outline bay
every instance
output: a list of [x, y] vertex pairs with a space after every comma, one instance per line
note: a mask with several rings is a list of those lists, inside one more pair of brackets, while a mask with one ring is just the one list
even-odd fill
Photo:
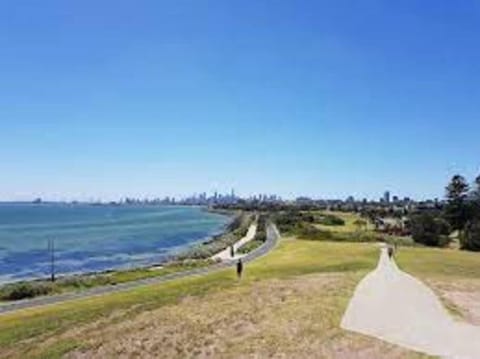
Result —
[[0, 284], [26, 279], [44, 278], [50, 274], [50, 256], [47, 249], [49, 240], [53, 240], [55, 247], [55, 269], [58, 274], [84, 273], [145, 266], [158, 263], [222, 231], [230, 221], [229, 217], [205, 211], [202, 207], [180, 206], [126, 206], [104, 205], [98, 206], [83, 204], [49, 204], [3, 203], [0, 207]]

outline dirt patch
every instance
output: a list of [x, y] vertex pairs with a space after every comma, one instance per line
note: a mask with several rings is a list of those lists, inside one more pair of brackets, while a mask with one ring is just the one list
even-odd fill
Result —
[[469, 323], [476, 325], [480, 325], [480, 280], [476, 279], [448, 279], [437, 279], [433, 280], [427, 280], [427, 284], [437, 292], [446, 306], [462, 319]]
[[201, 297], [189, 297], [176, 304], [140, 314], [133, 319], [106, 326], [94, 326], [65, 333], [63, 339], [71, 337], [81, 338], [86, 347], [67, 354], [66, 358], [183, 358], [187, 357], [204, 358], [214, 357], [229, 358], [261, 358], [265, 357], [284, 358], [386, 358], [407, 358], [420, 357], [413, 353], [380, 341], [342, 331], [338, 326], [354, 287], [359, 278], [349, 274], [322, 275], [300, 276], [294, 279], [262, 281]]

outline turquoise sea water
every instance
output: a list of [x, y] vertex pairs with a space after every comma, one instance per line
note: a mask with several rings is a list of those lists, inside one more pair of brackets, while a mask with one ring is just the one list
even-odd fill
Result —
[[53, 239], [55, 244], [56, 272], [60, 274], [89, 272], [142, 266], [160, 262], [170, 256], [223, 230], [229, 222], [229, 218], [224, 216], [207, 212], [197, 207], [169, 206], [107, 206], [44, 204], [0, 204], [0, 283], [44, 277], [50, 272], [50, 259], [47, 247], [49, 239]]

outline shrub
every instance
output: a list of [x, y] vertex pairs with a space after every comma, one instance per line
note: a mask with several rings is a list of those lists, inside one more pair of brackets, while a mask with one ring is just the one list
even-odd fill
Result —
[[70, 287], [76, 289], [90, 288], [95, 286], [104, 285], [115, 284], [115, 282], [110, 276], [102, 274], [95, 275], [80, 275], [68, 276], [61, 278], [57, 281], [58, 285], [64, 287]]
[[341, 218], [334, 215], [328, 214], [326, 215], [324, 215], [317, 220], [317, 223], [324, 225], [331, 226], [341, 226], [345, 225], [345, 221]]
[[461, 248], [466, 250], [475, 251], [480, 251], [480, 218], [476, 218], [471, 220], [466, 224], [465, 229], [463, 234], [460, 238], [461, 244]]
[[237, 250], [237, 253], [242, 254], [246, 254], [256, 249], [261, 246], [264, 242], [265, 241], [256, 240], [256, 239], [246, 243], [241, 247]]
[[442, 247], [448, 245], [450, 241], [449, 235], [451, 232], [451, 228], [447, 221], [440, 217], [437, 217], [430, 213], [422, 213], [412, 217], [410, 225], [411, 227], [412, 236], [415, 242], [429, 246], [437, 246]]
[[315, 221], [315, 217], [310, 214], [295, 210], [291, 210], [284, 212], [278, 213], [273, 216], [273, 220], [276, 224], [281, 233], [292, 234], [295, 232], [297, 226], [302, 223], [312, 223]]
[[28, 298], [32, 298], [37, 296], [51, 294], [54, 290], [54, 284], [50, 283], [38, 282], [19, 282], [6, 285], [0, 291], [0, 299], [5, 300], [18, 300]]

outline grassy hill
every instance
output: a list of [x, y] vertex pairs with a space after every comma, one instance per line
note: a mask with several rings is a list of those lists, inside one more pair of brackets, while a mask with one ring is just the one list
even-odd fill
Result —
[[0, 357], [58, 357], [70, 352], [72, 357], [82, 354], [87, 357], [140, 356], [153, 356], [176, 357], [211, 355], [235, 357], [242, 353], [246, 355], [284, 355], [336, 357], [337, 353], [386, 353], [393, 358], [417, 358], [416, 354], [378, 341], [342, 331], [338, 325], [356, 284], [366, 272], [374, 268], [379, 250], [372, 244], [338, 243], [284, 239], [272, 253], [247, 266], [244, 278], [238, 281], [233, 270], [225, 270], [200, 277], [193, 277], [158, 285], [148, 286], [127, 292], [22, 311], [0, 317]]

